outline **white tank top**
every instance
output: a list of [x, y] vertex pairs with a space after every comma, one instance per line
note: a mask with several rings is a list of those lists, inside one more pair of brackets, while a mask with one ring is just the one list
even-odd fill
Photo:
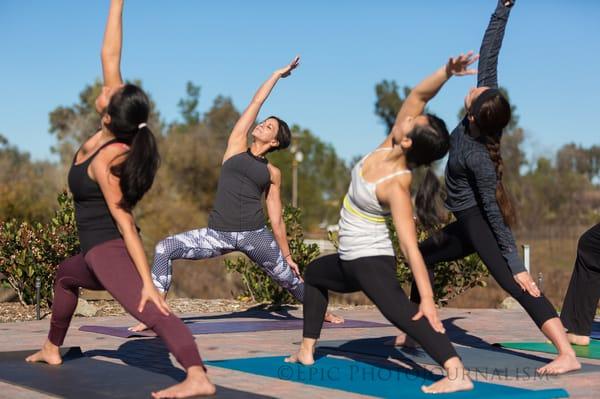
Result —
[[352, 170], [350, 186], [344, 200], [340, 214], [339, 229], [339, 245], [338, 252], [342, 260], [351, 260], [363, 257], [385, 255], [394, 256], [394, 251], [386, 223], [386, 218], [390, 214], [383, 209], [376, 196], [376, 188], [378, 184], [399, 175], [410, 173], [410, 170], [402, 170], [383, 177], [374, 182], [367, 182], [362, 175], [362, 167], [365, 161], [373, 152], [391, 150], [391, 148], [380, 148], [368, 154], [359, 161]]

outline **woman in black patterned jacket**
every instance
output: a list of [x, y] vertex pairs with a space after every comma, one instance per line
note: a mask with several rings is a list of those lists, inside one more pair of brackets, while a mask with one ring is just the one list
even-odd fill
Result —
[[[497, 60], [513, 0], [499, 0], [482, 41], [478, 71], [478, 87], [471, 89], [465, 98], [465, 108], [468, 113], [451, 134], [449, 156], [446, 171], [446, 185], [448, 193], [445, 206], [455, 215], [457, 220], [447, 226], [433, 238], [427, 240], [419, 245], [433, 282], [433, 266], [439, 262], [459, 259], [477, 252], [499, 285], [521, 304], [536, 324], [558, 349], [559, 354], [555, 360], [537, 371], [543, 374], [561, 374], [581, 367], [568, 340], [563, 326], [553, 306], [540, 291], [520, 260], [510, 225], [516, 221], [514, 210], [502, 184], [503, 165], [500, 150], [502, 131], [511, 119], [510, 104], [498, 89], [497, 76]], [[414, 302], [421, 302], [413, 283], [411, 298]], [[395, 343], [410, 345], [401, 338]]]

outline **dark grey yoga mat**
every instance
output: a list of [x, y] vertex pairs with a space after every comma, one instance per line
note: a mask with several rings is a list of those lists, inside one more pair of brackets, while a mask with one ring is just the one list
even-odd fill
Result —
[[[198, 322], [186, 324], [193, 335], [232, 333], [266, 331], [302, 329], [303, 323], [303, 319], [285, 319], [273, 321], [242, 321], [220, 322]], [[84, 325], [79, 328], [80, 331], [92, 332], [124, 338], [139, 337], [152, 337], [157, 336], [151, 331], [146, 331], [138, 333], [132, 332], [125, 327], [112, 327], [89, 325]], [[359, 328], [392, 327], [388, 324], [356, 320], [348, 320], [340, 324], [326, 323], [322, 324], [324, 328]]]
[[[472, 373], [491, 375], [501, 377], [508, 377], [531, 378], [535, 375], [535, 370], [551, 361], [553, 359], [492, 347], [467, 347], [454, 344], [456, 351], [461, 358], [466, 368]], [[348, 353], [368, 355], [386, 358], [390, 357], [401, 361], [419, 363], [430, 365], [438, 365], [435, 361], [420, 348], [414, 349], [394, 347], [383, 343], [394, 338], [392, 337], [382, 337], [380, 338], [369, 338], [353, 340], [338, 340], [320, 341], [317, 346], [318, 351], [332, 353]], [[582, 369], [578, 373], [600, 372], [600, 366], [587, 364], [582, 364]]]
[[[151, 392], [165, 388], [179, 381], [165, 374], [159, 374], [139, 368], [95, 359], [85, 356], [78, 347], [62, 349], [64, 363], [58, 367], [40, 363], [33, 364], [25, 362], [24, 358], [36, 351], [0, 352], [0, 380], [10, 384], [17, 385], [36, 391], [65, 398], [89, 399], [128, 398], [149, 398]], [[272, 398], [267, 396], [239, 390], [218, 386], [215, 398], [229, 399], [234, 398]]]

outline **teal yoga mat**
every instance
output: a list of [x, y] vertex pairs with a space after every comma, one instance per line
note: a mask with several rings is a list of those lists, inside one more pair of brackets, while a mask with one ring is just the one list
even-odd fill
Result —
[[[421, 372], [413, 371], [392, 364], [388, 365], [330, 357], [320, 357], [314, 365], [309, 367], [296, 364], [284, 363], [285, 356], [268, 357], [246, 358], [225, 360], [207, 361], [207, 365], [269, 377], [348, 392], [384, 398], [423, 398], [432, 399], [431, 395], [423, 393], [420, 387], [441, 378], [425, 371]], [[544, 399], [569, 397], [568, 393], [562, 389], [532, 390], [482, 382], [475, 382], [475, 388], [471, 391], [448, 394], [437, 394], [434, 398], [471, 399], [479, 398], [494, 399]]]
[[[537, 352], [557, 354], [556, 348], [551, 344], [543, 342], [503, 342], [498, 344], [500, 346], [505, 348]], [[578, 357], [594, 359], [600, 359], [600, 341], [595, 340], [591, 340], [589, 346], [584, 346], [572, 345]]]

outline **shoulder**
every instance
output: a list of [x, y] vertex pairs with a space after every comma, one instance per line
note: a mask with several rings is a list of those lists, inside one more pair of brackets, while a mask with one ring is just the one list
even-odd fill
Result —
[[396, 196], [407, 194], [410, 198], [410, 191], [412, 180], [412, 173], [404, 173], [390, 179], [382, 184], [383, 191], [388, 195], [384, 195], [390, 200], [398, 197]]
[[277, 182], [281, 180], [281, 173], [280, 169], [274, 166], [270, 163], [266, 165], [268, 166], [267, 167], [272, 180]]
[[129, 146], [123, 143], [114, 142], [114, 143], [110, 144], [100, 150], [96, 158], [98, 160], [102, 163], [112, 165], [117, 164], [125, 160], [126, 155], [129, 150]]

